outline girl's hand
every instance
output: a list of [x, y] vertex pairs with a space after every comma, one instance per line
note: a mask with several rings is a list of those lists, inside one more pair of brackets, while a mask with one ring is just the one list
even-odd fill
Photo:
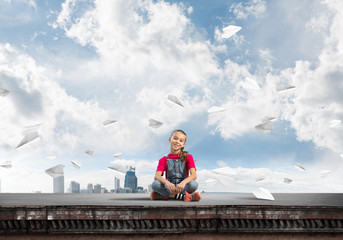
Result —
[[175, 193], [176, 192], [175, 185], [169, 182], [167, 183], [166, 184], [170, 192], [171, 193]]
[[186, 184], [182, 182], [180, 183], [176, 186], [176, 191], [177, 193], [181, 193], [184, 189]]

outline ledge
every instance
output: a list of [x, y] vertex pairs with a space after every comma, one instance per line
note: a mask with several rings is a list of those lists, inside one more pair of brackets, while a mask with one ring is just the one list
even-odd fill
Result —
[[[258, 200], [248, 194], [205, 194], [201, 202], [159, 201], [151, 201], [146, 194], [142, 195], [102, 194], [79, 195], [69, 194], [51, 195], [41, 194], [0, 194], [0, 235], [27, 235], [44, 234], [55, 235], [110, 234], [114, 235], [125, 234], [137, 235], [142, 234], [154, 235], [161, 234], [179, 234], [202, 233], [206, 234], [245, 233], [263, 233], [275, 234], [279, 233], [308, 234], [334, 234], [343, 235], [343, 194], [304, 194], [293, 194], [290, 203], [287, 194], [275, 194], [277, 201]], [[107, 201], [113, 203], [108, 205]], [[93, 204], [88, 203], [93, 200]]]

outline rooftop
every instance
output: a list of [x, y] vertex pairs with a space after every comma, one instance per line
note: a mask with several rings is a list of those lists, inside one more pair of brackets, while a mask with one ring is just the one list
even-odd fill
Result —
[[41, 236], [41, 240], [56, 235], [76, 235], [105, 234], [109, 235], [128, 234], [132, 236], [147, 236], [165, 234], [176, 234], [184, 236], [188, 234], [266, 234], [274, 237], [280, 234], [313, 234], [318, 235], [320, 240], [320, 234], [328, 234], [343, 237], [343, 194], [331, 193], [274, 193], [275, 201], [256, 199], [252, 193], [204, 193], [201, 202], [186, 202], [173, 200], [163, 201], [151, 201], [148, 194], [44, 194], [0, 193], [0, 235], [13, 236]]

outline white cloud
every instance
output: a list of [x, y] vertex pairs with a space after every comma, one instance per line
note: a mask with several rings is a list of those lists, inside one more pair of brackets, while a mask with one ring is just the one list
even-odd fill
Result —
[[241, 2], [232, 4], [230, 11], [234, 13], [236, 15], [237, 19], [247, 19], [249, 15], [250, 16], [258, 17], [264, 14], [266, 10], [266, 2], [263, 0], [251, 0], [247, 2]]

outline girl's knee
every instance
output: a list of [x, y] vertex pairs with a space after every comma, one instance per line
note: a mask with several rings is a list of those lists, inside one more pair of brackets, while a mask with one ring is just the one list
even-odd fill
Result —
[[188, 189], [190, 193], [195, 192], [196, 191], [198, 187], [198, 183], [197, 182], [193, 180], [194, 181], [189, 182], [188, 185]]
[[161, 189], [161, 182], [160, 182], [156, 180], [154, 182], [153, 180], [152, 186], [152, 190], [156, 191], [157, 190]]

